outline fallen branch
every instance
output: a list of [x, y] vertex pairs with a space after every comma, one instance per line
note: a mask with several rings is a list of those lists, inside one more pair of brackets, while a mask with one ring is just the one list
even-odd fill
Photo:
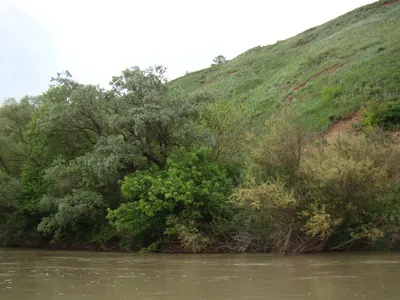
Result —
[[330, 251], [335, 250], [340, 248], [341, 247], [354, 241], [360, 238], [354, 238], [352, 239], [347, 241], [341, 244], [336, 246], [329, 249], [327, 250]]

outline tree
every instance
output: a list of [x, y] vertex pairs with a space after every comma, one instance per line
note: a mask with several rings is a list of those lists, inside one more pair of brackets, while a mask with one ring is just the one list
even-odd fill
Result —
[[30, 122], [37, 102], [39, 101], [39, 97], [24, 97], [18, 102], [14, 99], [8, 99], [0, 108], [0, 169], [10, 174], [16, 175], [21, 173], [24, 164], [28, 156], [27, 143], [25, 133]]
[[19, 102], [14, 99], [7, 99], [0, 108], [0, 245], [12, 245], [20, 243], [23, 239], [23, 236], [30, 233], [30, 219], [26, 216], [24, 212], [26, 208], [23, 182], [21, 176], [24, 170], [24, 167], [30, 156], [28, 144], [25, 133], [30, 122], [35, 108], [40, 101], [40, 97], [24, 97]]
[[247, 121], [246, 115], [242, 106], [238, 104], [213, 103], [203, 110], [202, 115], [202, 119], [205, 129], [209, 130], [212, 136], [212, 158], [215, 160], [229, 161], [231, 163], [236, 160], [237, 160], [240, 155], [241, 149], [245, 139], [245, 129]]
[[302, 160], [306, 151], [306, 146], [311, 142], [311, 134], [301, 126], [291, 121], [287, 118], [277, 118], [270, 122], [267, 133], [259, 141], [258, 146], [251, 150], [251, 156], [256, 164], [255, 169], [255, 176], [263, 181], [280, 179], [291, 185], [297, 185], [300, 175], [299, 173]]
[[197, 121], [202, 106], [206, 99], [200, 95], [189, 96], [178, 90], [171, 89], [166, 85], [165, 68], [157, 66], [143, 71], [137, 67], [124, 70], [120, 76], [113, 77], [110, 91], [106, 91], [96, 86], [79, 84], [67, 76], [59, 76], [44, 96], [44, 102], [37, 112], [30, 134], [32, 147], [41, 140], [45, 155], [39, 160], [46, 161], [42, 168], [45, 191], [38, 201], [44, 219], [39, 225], [38, 230], [57, 239], [70, 238], [86, 231], [87, 236], [82, 236], [82, 240], [89, 240], [93, 232], [87, 232], [86, 227], [99, 228], [106, 222], [106, 208], [117, 209], [123, 201], [118, 181], [130, 174], [156, 166], [165, 170], [168, 158], [177, 149], [190, 147], [199, 142], [198, 126]]
[[223, 63], [226, 62], [226, 57], [222, 55], [217, 55], [213, 60], [213, 64], [210, 66], [215, 66]]
[[161, 168], [165, 166], [168, 155], [174, 148], [182, 146], [187, 147], [193, 143], [197, 134], [198, 127], [195, 121], [198, 117], [202, 107], [207, 100], [203, 95], [188, 95], [179, 90], [174, 90], [168, 87], [164, 76], [165, 70], [161, 65], [145, 70], [141, 70], [137, 67], [123, 71], [121, 76], [113, 77], [111, 84], [113, 88], [111, 92], [112, 104], [111, 109], [113, 113], [109, 118], [112, 131], [121, 136], [125, 142], [134, 145], [140, 155], [150, 163], [155, 164]]

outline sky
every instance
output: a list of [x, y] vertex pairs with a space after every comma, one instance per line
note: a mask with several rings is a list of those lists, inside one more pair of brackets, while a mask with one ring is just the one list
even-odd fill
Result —
[[167, 67], [169, 80], [190, 72], [209, 67], [214, 57], [221, 54], [230, 59], [253, 47], [268, 45], [295, 35], [309, 28], [326, 22], [362, 5], [374, 2], [369, 0], [288, 0], [284, 1], [274, 0], [196, 0], [0, 0], [0, 101], [8, 97], [20, 98], [25, 95], [38, 95], [47, 89], [51, 78], [56, 76], [58, 72], [68, 70], [76, 81], [87, 84], [99, 84], [105, 88], [113, 76], [119, 75], [123, 69], [133, 66], [144, 68], [157, 64]]

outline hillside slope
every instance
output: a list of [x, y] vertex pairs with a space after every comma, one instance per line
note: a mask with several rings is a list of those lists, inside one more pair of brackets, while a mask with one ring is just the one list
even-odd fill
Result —
[[300, 115], [300, 121], [314, 130], [319, 131], [327, 129], [330, 123], [358, 109], [370, 100], [385, 101], [400, 101], [400, 47], [400, 0], [380, 1], [357, 9], [322, 25], [308, 30], [296, 36], [269, 46], [252, 48], [232, 60], [209, 68], [188, 74], [171, 82], [175, 86], [180, 87], [187, 91], [198, 91], [204, 89], [212, 92], [218, 101], [238, 101], [242, 103], [256, 124], [261, 124], [271, 114], [279, 111], [284, 107], [290, 107]]

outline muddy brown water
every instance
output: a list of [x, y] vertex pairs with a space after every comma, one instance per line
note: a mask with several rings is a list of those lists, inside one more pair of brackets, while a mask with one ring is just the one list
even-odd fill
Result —
[[213, 255], [189, 254], [185, 255], [175, 254], [137, 255], [139, 254], [48, 251], [38, 250], [0, 250], [0, 300], [40, 299], [44, 300], [57, 299], [115, 300], [142, 299], [180, 299], [184, 300], [201, 299], [263, 299], [272, 300], [279, 299], [314, 300], [318, 299], [335, 300], [362, 299], [400, 299], [400, 253], [351, 253], [319, 254], [296, 256], [282, 256], [263, 254], [229, 254]]

